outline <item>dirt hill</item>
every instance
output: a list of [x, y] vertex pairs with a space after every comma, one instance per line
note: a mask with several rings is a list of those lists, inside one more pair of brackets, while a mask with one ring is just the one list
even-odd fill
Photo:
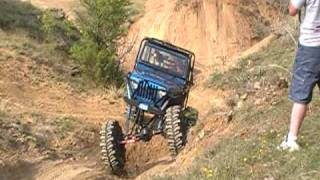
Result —
[[[41, 59], [36, 54], [46, 47], [38, 45], [29, 38], [13, 35], [9, 32], [1, 31], [0, 64], [0, 103], [1, 107], [0, 126], [2, 135], [0, 139], [0, 156], [6, 158], [0, 159], [0, 179], [49, 179], [87, 179], [120, 178], [105, 174], [99, 160], [98, 133], [99, 125], [107, 119], [115, 119], [123, 121], [123, 114], [125, 106], [118, 94], [117, 90], [106, 92], [100, 89], [88, 91], [81, 91], [62, 79], [67, 76], [60, 77], [50, 61], [51, 57], [47, 55]], [[232, 133], [232, 125], [226, 123], [232, 116], [232, 105], [227, 97], [232, 90], [225, 91], [208, 88], [208, 79], [213, 70], [225, 71], [235, 64], [237, 55], [266, 37], [271, 31], [271, 21], [277, 13], [269, 3], [240, 0], [146, 0], [144, 10], [144, 14], [131, 25], [127, 39], [129, 43], [134, 42], [134, 48], [126, 58], [125, 69], [130, 70], [141, 39], [146, 36], [160, 38], [194, 51], [196, 55], [196, 84], [190, 95], [190, 105], [199, 111], [199, 119], [196, 126], [190, 132], [188, 145], [175, 162], [169, 156], [165, 141], [161, 137], [153, 139], [150, 143], [130, 146], [128, 152], [127, 178], [145, 179], [161, 172], [169, 171], [173, 167], [179, 167], [179, 171], [191, 165], [194, 158], [208, 146], [216, 143], [218, 137]], [[30, 0], [34, 5], [43, 8], [62, 8], [73, 18], [71, 10], [75, 8], [74, 0], [47, 1], [43, 0]], [[9, 136], [18, 137], [10, 140]], [[220, 113], [215, 113], [218, 108]]]
[[[131, 26], [128, 37], [130, 42], [136, 40], [138, 42], [146, 36], [149, 36], [167, 40], [173, 43], [191, 50], [195, 52], [197, 61], [196, 67], [200, 71], [212, 71], [213, 68], [218, 68], [227, 67], [233, 63], [233, 56], [248, 48], [266, 36], [270, 30], [271, 18], [277, 14], [275, 10], [273, 12], [267, 4], [262, 2], [235, 0], [182, 0], [174, 1], [166, 0], [162, 1], [148, 0], [145, 5], [145, 15]], [[132, 62], [132, 58], [136, 51], [133, 51], [128, 61]], [[258, 25], [261, 29], [259, 30], [255, 29]]]

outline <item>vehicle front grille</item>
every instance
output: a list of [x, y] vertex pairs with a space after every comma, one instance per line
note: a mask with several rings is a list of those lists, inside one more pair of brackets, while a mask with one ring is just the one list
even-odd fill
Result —
[[140, 98], [144, 98], [142, 99], [148, 100], [155, 101], [157, 97], [157, 92], [158, 90], [156, 86], [151, 84], [146, 81], [140, 81], [138, 85], [138, 87], [135, 93], [135, 97], [136, 96]]

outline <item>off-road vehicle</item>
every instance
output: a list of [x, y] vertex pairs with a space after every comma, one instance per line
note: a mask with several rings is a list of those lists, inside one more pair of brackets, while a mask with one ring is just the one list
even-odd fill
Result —
[[102, 158], [106, 166], [114, 173], [120, 172], [124, 168], [125, 162], [125, 145], [139, 141], [150, 141], [153, 135], [162, 134], [167, 140], [170, 151], [173, 156], [177, 155], [184, 145], [186, 141], [182, 115], [182, 111], [186, 108], [190, 89], [193, 84], [193, 72], [195, 56], [192, 52], [169, 43], [153, 38], [146, 38], [142, 40], [133, 70], [127, 75], [126, 94], [124, 98], [127, 104], [126, 115], [126, 120], [124, 126], [124, 132], [117, 121], [108, 121], [102, 126], [101, 133], [101, 138]]

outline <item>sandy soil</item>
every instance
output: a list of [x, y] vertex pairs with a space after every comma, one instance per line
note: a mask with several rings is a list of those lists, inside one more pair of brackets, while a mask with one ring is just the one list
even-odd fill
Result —
[[[183, 171], [192, 164], [192, 160], [208, 146], [216, 143], [217, 137], [230, 133], [231, 127], [225, 123], [223, 118], [210, 113], [212, 109], [217, 107], [227, 109], [227, 102], [228, 92], [216, 91], [207, 87], [207, 81], [213, 69], [226, 70], [236, 62], [234, 57], [252, 45], [251, 37], [252, 33], [248, 20], [238, 12], [237, 7], [239, 0], [193, 0], [187, 5], [179, 4], [172, 0], [147, 0], [145, 6], [145, 14], [136, 22], [130, 28], [127, 39], [129, 43], [136, 40], [133, 50], [126, 58], [125, 69], [131, 69], [140, 40], [147, 36], [163, 39], [195, 52], [196, 56], [195, 77], [195, 86], [190, 93], [190, 105], [199, 111], [199, 123], [205, 124], [203, 129], [211, 135], [200, 141], [196, 132], [190, 133], [189, 144], [174, 162], [169, 156], [165, 140], [159, 136], [146, 144], [139, 144], [128, 147], [128, 164], [129, 178], [146, 179], [156, 174], [169, 173], [174, 168]], [[38, 65], [28, 57], [22, 55], [17, 59], [12, 59], [0, 64], [0, 110], [15, 114], [21, 114], [35, 112], [51, 116], [59, 116], [74, 117], [82, 121], [93, 123], [98, 127], [105, 119], [116, 119], [122, 121], [125, 104], [120, 100], [111, 99], [100, 91], [82, 93], [76, 91], [66, 83], [57, 82], [50, 79], [50, 68]], [[30, 179], [60, 180], [75, 179], [111, 179], [116, 177], [106, 177], [103, 170], [99, 168], [97, 153], [86, 160], [71, 161], [67, 160], [57, 161], [45, 161], [33, 162], [34, 170]], [[71, 18], [74, 9], [74, 0], [30, 0], [33, 4], [42, 8], [63, 8]], [[14, 56], [16, 52], [6, 49], [0, 49], [0, 53]], [[96, 152], [98, 147], [93, 147], [92, 151]], [[33, 73], [36, 66], [38, 74]], [[23, 167], [20, 172], [25, 172]]]

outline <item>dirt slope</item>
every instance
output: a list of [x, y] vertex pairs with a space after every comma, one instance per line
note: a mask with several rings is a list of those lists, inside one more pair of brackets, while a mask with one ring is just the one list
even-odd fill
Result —
[[[101, 124], [107, 120], [113, 119], [118, 120], [123, 124], [125, 104], [121, 99], [112, 97], [108, 93], [101, 90], [93, 90], [89, 92], [82, 92], [72, 87], [66, 82], [57, 81], [51, 68], [46, 65], [37, 63], [33, 58], [26, 56], [24, 52], [19, 52], [10, 48], [0, 48], [0, 56], [7, 59], [1, 60], [0, 67], [0, 128], [3, 133], [8, 132], [0, 140], [0, 170], [3, 174], [0, 178], [20, 179], [24, 175], [27, 179], [52, 180], [87, 179], [114, 178], [108, 175], [104, 170], [100, 160], [99, 150], [99, 129]], [[166, 141], [162, 138], [158, 137], [149, 143], [142, 143], [132, 146], [127, 146], [128, 177], [133, 177], [161, 162], [159, 159], [168, 155], [168, 149], [162, 147], [166, 147]], [[10, 147], [12, 143], [22, 144], [10, 153]], [[9, 116], [2, 124], [2, 112]], [[28, 163], [33, 172], [27, 173], [28, 169], [23, 164]], [[47, 157], [48, 153], [54, 155], [53, 159]], [[30, 157], [36, 157], [40, 160], [35, 161]], [[1, 164], [2, 161], [6, 162], [2, 168]], [[17, 176], [14, 172], [21, 172]], [[11, 160], [16, 163], [10, 164]]]
[[[0, 91], [3, 97], [2, 102], [2, 108], [10, 113], [10, 112], [22, 114], [26, 112], [40, 112], [44, 114], [55, 116], [70, 116], [81, 119], [100, 122], [106, 118], [117, 118], [122, 117], [119, 109], [117, 108], [120, 104], [115, 104], [111, 102], [102, 95], [97, 94], [84, 93], [80, 94], [72, 89], [67, 83], [57, 82], [50, 80], [52, 74], [51, 69], [46, 66], [39, 65], [29, 57], [19, 54], [18, 59], [12, 59], [0, 64], [1, 72], [0, 70], [1, 82]], [[15, 51], [4, 49], [0, 49], [0, 54], [7, 56], [15, 57]]]
[[[106, 97], [103, 92], [95, 91], [91, 92], [81, 93], [73, 88], [67, 83], [55, 80], [55, 75], [51, 68], [44, 64], [37, 63], [32, 57], [28, 57], [25, 52], [9, 48], [0, 48], [0, 55], [3, 59], [0, 64], [0, 112], [5, 114], [6, 118], [0, 117], [1, 136], [0, 141], [0, 178], [9, 179], [37, 179], [41, 180], [66, 179], [98, 179], [105, 176], [100, 165], [96, 164], [99, 162], [98, 131], [99, 123], [107, 119], [122, 118], [122, 112], [119, 107], [124, 105], [120, 102], [115, 104], [113, 99]], [[66, 119], [77, 119], [77, 121], [70, 121]]]
[[[248, 18], [239, 11], [242, 0], [190, 0], [186, 1], [176, 0], [147, 0], [145, 6], [145, 14], [129, 28], [128, 42], [136, 41], [133, 51], [126, 57], [125, 69], [131, 69], [140, 40], [146, 36], [160, 38], [194, 51], [196, 55], [196, 64], [195, 71], [196, 84], [190, 95], [190, 105], [200, 111], [198, 124], [202, 125], [200, 131], [207, 135], [205, 139], [199, 136], [199, 130], [191, 130], [188, 145], [174, 163], [170, 157], [163, 138], [155, 138], [150, 143], [130, 146], [128, 153], [128, 163], [129, 179], [138, 175], [138, 179], [144, 179], [160, 173], [168, 173], [178, 166], [180, 171], [191, 165], [195, 156], [208, 146], [216, 142], [217, 137], [230, 133], [231, 127], [224, 122], [227, 114], [219, 115], [211, 113], [216, 108], [229, 111], [228, 98], [228, 92], [217, 91], [207, 88], [207, 81], [214, 68], [221, 70], [226, 69], [235, 62], [233, 57], [256, 42], [252, 38], [254, 34]], [[104, 96], [105, 92], [97, 91], [84, 93], [76, 91], [67, 83], [51, 80], [52, 73], [50, 67], [38, 64], [31, 58], [23, 54], [16, 56], [17, 52], [12, 49], [0, 48], [0, 54], [9, 57], [5, 63], [0, 63], [0, 110], [16, 115], [21, 116], [34, 113], [43, 114], [48, 117], [73, 117], [82, 121], [84, 126], [88, 123], [95, 124], [96, 130], [105, 119], [114, 119], [123, 120], [124, 102]], [[63, 180], [68, 179], [92, 179], [113, 178], [105, 175], [99, 163], [99, 150], [97, 145], [98, 139], [88, 145], [92, 146], [83, 150], [93, 153], [85, 153], [88, 158], [50, 160], [44, 159], [32, 163], [32, 172], [29, 177], [33, 179]], [[73, 0], [61, 0], [57, 1], [41, 0], [30, 0], [33, 4], [45, 8], [63, 8], [69, 13], [73, 8]], [[23, 165], [19, 170], [22, 174], [28, 171]], [[266, 4], [257, 4], [257, 10]], [[268, 11], [262, 7], [263, 12], [269, 16]], [[72, 143], [73, 139], [64, 143]], [[12, 165], [20, 167], [20, 163]], [[13, 170], [9, 168], [8, 173]]]
[[[182, 1], [162, 0], [164, 1], [148, 0], [145, 6], [145, 13], [142, 18], [132, 25], [129, 32], [129, 40], [137, 39], [137, 43], [146, 36], [163, 39], [191, 50], [196, 54], [196, 68], [200, 71], [212, 70], [213, 67], [230, 63], [230, 59], [233, 55], [250, 46], [251, 31], [245, 18], [242, 17], [237, 10], [238, 0], [225, 0], [221, 1], [215, 0], [211, 1], [207, 0], [193, 0], [184, 2]], [[132, 59], [132, 55], [128, 58]], [[136, 52], [131, 53], [135, 54]]]
[[[263, 33], [255, 29], [258, 25], [264, 28], [264, 23], [268, 24], [276, 16], [276, 12], [265, 2], [256, 1], [228, 0], [200, 0], [178, 1], [166, 0], [160, 1], [152, 0], [148, 0], [145, 5], [145, 12], [144, 16], [131, 26], [128, 37], [129, 42], [137, 42], [133, 51], [127, 56], [126, 67], [131, 67], [137, 51], [139, 43], [144, 37], [153, 37], [166, 40], [177, 45], [193, 51], [196, 55], [195, 74], [196, 85], [192, 90], [190, 96], [189, 104], [193, 107], [199, 110], [199, 122], [203, 127], [199, 134], [195, 130], [190, 133], [189, 141], [187, 146], [174, 162], [169, 164], [164, 163], [156, 166], [138, 176], [137, 179], [148, 179], [158, 175], [173, 173], [184, 171], [192, 165], [192, 161], [209, 146], [211, 146], [217, 142], [218, 137], [230, 134], [232, 127], [225, 123], [227, 117], [230, 112], [230, 105], [228, 101], [228, 92], [215, 91], [207, 87], [207, 83], [211, 73], [216, 69], [220, 71], [224, 71], [236, 63], [239, 54], [258, 42], [261, 37], [257, 37], [257, 34], [262, 35]], [[214, 109], [219, 109], [226, 112], [221, 114], [213, 114]], [[257, 23], [255, 17], [260, 18], [262, 24]], [[205, 133], [206, 138], [200, 137]]]
[[[165, 0], [161, 1], [153, 0], [147, 0], [145, 6], [145, 14], [129, 28], [128, 42], [135, 42], [135, 46], [132, 51], [126, 58], [125, 69], [131, 69], [141, 40], [145, 37], [153, 37], [166, 40], [172, 43], [190, 50], [196, 54], [195, 75], [196, 85], [190, 95], [190, 105], [200, 110], [200, 117], [206, 116], [213, 106], [220, 106], [225, 107], [224, 96], [228, 95], [224, 92], [217, 92], [207, 88], [206, 84], [210, 75], [214, 69], [221, 71], [226, 70], [236, 62], [236, 58], [238, 54], [251, 46], [255, 43], [254, 37], [255, 33], [253, 29], [252, 20], [248, 15], [243, 13], [247, 11], [260, 18], [271, 18], [270, 11], [265, 3], [258, 3], [252, 2], [247, 5], [248, 2], [240, 0], [197, 0], [179, 1]], [[241, 11], [241, 7], [248, 9]]]

